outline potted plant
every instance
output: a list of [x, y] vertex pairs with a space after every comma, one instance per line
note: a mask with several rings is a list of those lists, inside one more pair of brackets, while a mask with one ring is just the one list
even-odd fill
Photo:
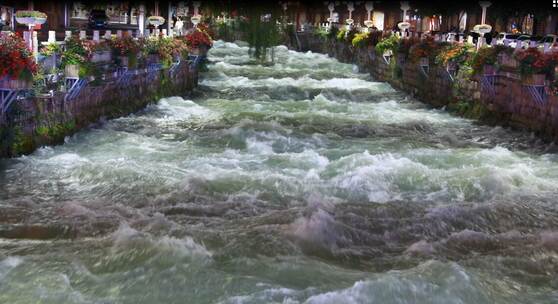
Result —
[[142, 53], [145, 59], [147, 65], [148, 64], [156, 64], [160, 63], [159, 49], [160, 45], [160, 38], [158, 37], [148, 37], [142, 41]]
[[519, 65], [519, 71], [525, 85], [544, 85], [547, 77], [553, 73], [557, 63], [556, 56], [550, 53], [544, 53], [535, 48], [530, 48], [518, 51], [515, 55]]
[[208, 50], [212, 47], [213, 43], [211, 38], [206, 32], [199, 29], [197, 29], [185, 36], [186, 43], [188, 46], [191, 54], [205, 56]]
[[56, 43], [48, 43], [42, 47], [39, 53], [41, 59], [39, 59], [42, 68], [47, 71], [51, 71], [56, 69], [58, 64], [59, 58], [60, 53], [61, 54], [62, 50], [60, 46]]
[[141, 49], [140, 40], [135, 39], [132, 37], [127, 35], [119, 38], [112, 39], [109, 43], [112, 50], [112, 53], [116, 56], [117, 64], [131, 68], [137, 67], [138, 59], [138, 55]]
[[90, 75], [92, 66], [90, 60], [92, 55], [93, 45], [93, 41], [82, 40], [75, 37], [66, 40], [65, 49], [61, 56], [61, 67], [64, 68], [66, 77], [82, 77]]
[[389, 64], [391, 61], [391, 57], [393, 56], [393, 52], [397, 47], [399, 42], [399, 38], [395, 35], [392, 35], [388, 37], [383, 39], [375, 46], [375, 50], [377, 54], [381, 54], [385, 62]]
[[441, 65], [445, 67], [447, 72], [453, 75], [457, 72], [458, 67], [463, 64], [467, 61], [471, 54], [473, 49], [471, 45], [465, 44], [459, 44], [455, 43], [443, 47], [436, 57], [435, 62], [436, 64]]
[[22, 38], [13, 34], [0, 36], [0, 87], [11, 89], [20, 89], [31, 88], [33, 77], [37, 72], [37, 66], [34, 57], [27, 47]]
[[428, 65], [430, 59], [434, 59], [437, 55], [441, 49], [442, 45], [435, 42], [433, 38], [427, 37], [429, 38], [424, 39], [417, 43], [411, 46], [409, 50], [409, 57], [413, 63], [419, 61], [421, 66]]

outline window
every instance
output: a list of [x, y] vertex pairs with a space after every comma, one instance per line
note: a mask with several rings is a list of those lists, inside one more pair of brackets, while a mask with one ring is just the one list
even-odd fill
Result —
[[11, 7], [4, 6], [0, 6], [0, 30], [14, 30], [14, 9]]

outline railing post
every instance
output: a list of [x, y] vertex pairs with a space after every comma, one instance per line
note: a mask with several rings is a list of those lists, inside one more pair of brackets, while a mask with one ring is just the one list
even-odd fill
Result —
[[23, 38], [27, 46], [27, 48], [30, 48], [31, 42], [31, 32], [29, 31], [24, 31], [23, 34]]
[[93, 41], [98, 42], [100, 39], [100, 34], [98, 30], [94, 30], [93, 33]]
[[83, 30], [79, 32], [79, 39], [82, 40], [86, 40], [87, 36], [86, 38], [86, 31], [83, 31]]
[[65, 31], [65, 40], [69, 40], [71, 38], [72, 34], [72, 32], [70, 31]]
[[48, 38], [47, 42], [50, 43], [55, 43], [56, 41], [56, 32], [54, 31], [49, 31], [48, 34]]
[[118, 37], [116, 38], [121, 38], [122, 36], [122, 30], [117, 30], [116, 36]]
[[111, 30], [106, 30], [105, 33], [105, 39], [109, 40], [110, 38], [111, 40], [111, 34], [112, 36]]

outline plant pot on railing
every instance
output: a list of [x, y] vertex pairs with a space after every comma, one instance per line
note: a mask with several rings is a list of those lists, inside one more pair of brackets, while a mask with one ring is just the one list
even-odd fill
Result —
[[54, 53], [53, 55], [46, 56], [42, 58], [39, 61], [39, 63], [43, 70], [47, 71], [51, 71], [57, 67], [57, 57]]
[[194, 47], [190, 49], [190, 53], [191, 55], [206, 56], [208, 52], [209, 49], [207, 45], [206, 45], [201, 44], [196, 47]]
[[65, 66], [64, 73], [66, 77], [72, 77], [79, 78], [79, 74], [80, 66], [76, 64], [68, 64]]
[[523, 84], [528, 85], [535, 85], [539, 86], [541, 85], [545, 85], [546, 77], [546, 75], [544, 74], [531, 74], [523, 77], [522, 80]]

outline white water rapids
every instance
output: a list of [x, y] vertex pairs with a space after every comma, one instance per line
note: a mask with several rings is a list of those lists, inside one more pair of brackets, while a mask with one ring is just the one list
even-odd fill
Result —
[[277, 64], [268, 67], [251, 62], [247, 48], [230, 43], [217, 42], [209, 55], [208, 71], [202, 74], [199, 90], [189, 100], [178, 97], [163, 98], [140, 113], [98, 124], [67, 139], [64, 145], [42, 148], [31, 155], [0, 162], [0, 303], [383, 303], [558, 303], [558, 156], [528, 134], [477, 124], [429, 107], [325, 55], [277, 49]]

